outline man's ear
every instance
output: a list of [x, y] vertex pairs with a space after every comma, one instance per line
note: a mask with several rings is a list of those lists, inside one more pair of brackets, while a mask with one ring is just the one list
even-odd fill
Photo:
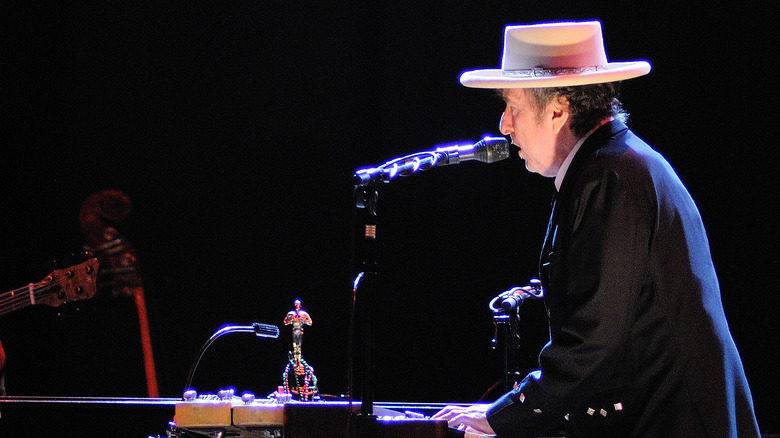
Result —
[[559, 97], [558, 99], [554, 99], [550, 102], [551, 108], [550, 116], [551, 118], [551, 125], [555, 133], [559, 133], [568, 121], [570, 116], [569, 109], [569, 102], [567, 98], [563, 97]]

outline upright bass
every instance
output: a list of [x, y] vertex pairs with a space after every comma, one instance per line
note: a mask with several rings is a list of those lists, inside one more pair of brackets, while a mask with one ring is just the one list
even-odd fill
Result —
[[132, 246], [115, 227], [130, 213], [131, 201], [127, 195], [117, 190], [104, 190], [92, 194], [82, 203], [79, 214], [80, 226], [85, 239], [84, 249], [93, 254], [99, 261], [98, 281], [100, 292], [107, 292], [114, 296], [124, 295], [133, 297], [137, 311], [145, 372], [148, 397], [159, 397], [157, 378], [142, 277], [139, 270], [136, 252]]

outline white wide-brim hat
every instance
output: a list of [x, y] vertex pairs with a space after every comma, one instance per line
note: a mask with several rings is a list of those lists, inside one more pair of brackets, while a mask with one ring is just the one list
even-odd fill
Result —
[[510, 88], [532, 88], [574, 86], [620, 81], [648, 74], [651, 68], [647, 61], [615, 62], [608, 62], [604, 47], [600, 22], [595, 21], [587, 22], [566, 22], [511, 26], [505, 28], [503, 53], [501, 69], [482, 69], [463, 72], [459, 81], [467, 87], [497, 89]]

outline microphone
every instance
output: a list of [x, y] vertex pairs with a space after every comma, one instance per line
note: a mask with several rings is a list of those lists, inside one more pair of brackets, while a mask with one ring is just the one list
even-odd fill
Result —
[[478, 161], [486, 163], [492, 163], [506, 159], [510, 154], [510, 147], [508, 141], [503, 137], [486, 137], [472, 145], [458, 146], [458, 145], [438, 147], [434, 150], [415, 153], [389, 161], [377, 167], [358, 169], [353, 177], [356, 185], [364, 185], [375, 181], [388, 182], [397, 176], [405, 176], [434, 167], [461, 163], [465, 161]]
[[540, 279], [532, 278], [528, 286], [520, 287], [515, 287], [500, 294], [491, 300], [489, 307], [495, 313], [505, 313], [520, 306], [526, 299], [543, 298], [543, 290]]
[[466, 146], [457, 146], [439, 147], [434, 150], [435, 153], [443, 153], [447, 161], [440, 165], [458, 164], [463, 161], [469, 161], [474, 160], [486, 163], [494, 163], [508, 158], [510, 154], [509, 142], [503, 137], [486, 137], [474, 144]]
[[257, 337], [264, 338], [278, 338], [280, 332], [278, 326], [254, 322], [251, 326], [225, 325], [214, 333], [201, 348], [196, 356], [194, 361], [190, 369], [185, 386], [185, 398], [193, 393], [190, 393], [192, 380], [193, 380], [194, 374], [201, 359], [207, 349], [215, 340], [224, 335], [231, 333], [254, 333]]

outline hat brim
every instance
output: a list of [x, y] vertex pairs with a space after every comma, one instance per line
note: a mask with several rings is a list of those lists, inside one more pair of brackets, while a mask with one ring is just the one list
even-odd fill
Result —
[[504, 75], [501, 69], [483, 69], [464, 72], [460, 77], [461, 84], [467, 87], [493, 89], [516, 88], [538, 88], [587, 85], [601, 83], [614, 82], [638, 77], [649, 73], [651, 68], [649, 63], [645, 61], [633, 61], [631, 62], [611, 62], [601, 69], [574, 74], [568, 74], [545, 76], [516, 77]]

